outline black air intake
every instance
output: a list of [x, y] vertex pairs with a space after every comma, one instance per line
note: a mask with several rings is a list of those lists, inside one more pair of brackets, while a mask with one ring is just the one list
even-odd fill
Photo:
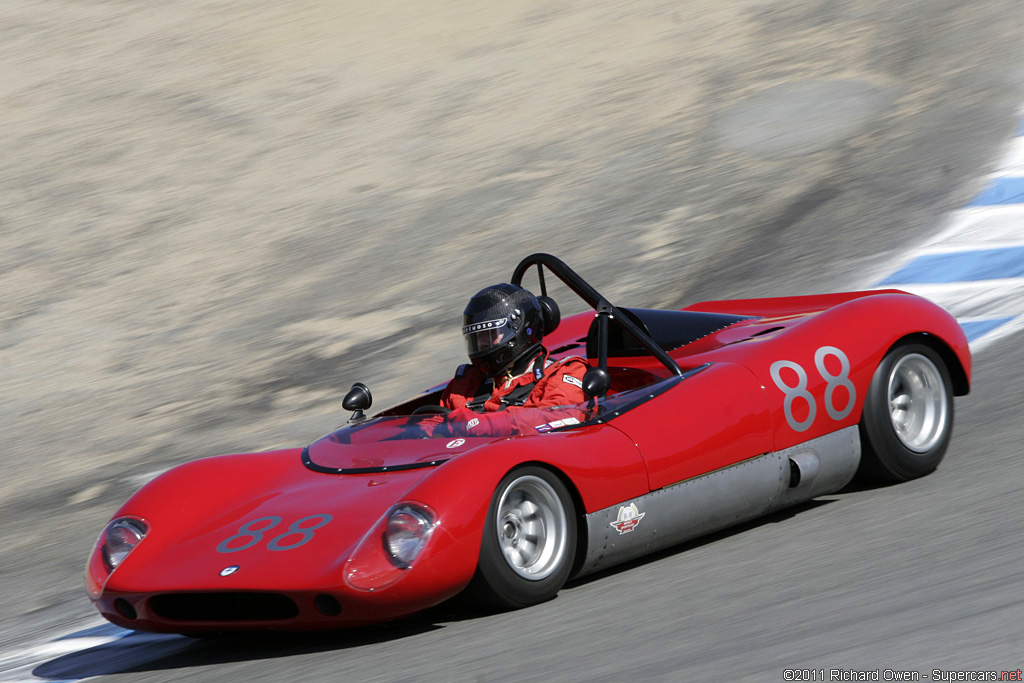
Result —
[[232, 593], [176, 593], [157, 595], [150, 599], [150, 607], [155, 614], [164, 619], [175, 621], [271, 621], [291, 619], [297, 617], [299, 613], [297, 605], [287, 596], [271, 593], [257, 593], [236, 592]]

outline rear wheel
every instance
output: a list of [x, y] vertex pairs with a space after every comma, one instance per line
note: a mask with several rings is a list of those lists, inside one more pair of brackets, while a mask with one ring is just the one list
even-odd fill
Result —
[[533, 605], [553, 598], [568, 578], [574, 558], [576, 543], [576, 527], [572, 499], [564, 483], [553, 473], [541, 467], [530, 466], [517, 469], [507, 475], [497, 487], [489, 507], [484, 529], [477, 572], [470, 586], [470, 595], [494, 607], [512, 609]]
[[860, 424], [862, 447], [861, 473], [872, 479], [890, 482], [900, 482], [919, 477], [934, 471], [943, 458], [951, 437], [954, 411], [950, 376], [947, 368], [936, 352], [922, 344], [904, 342], [891, 349], [876, 370], [868, 391]]

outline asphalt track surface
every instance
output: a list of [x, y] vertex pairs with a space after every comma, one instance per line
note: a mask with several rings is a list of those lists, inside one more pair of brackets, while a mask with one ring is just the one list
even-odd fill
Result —
[[[1024, 661], [1024, 509], [1019, 504], [1024, 483], [1020, 446], [1024, 437], [1019, 370], [1024, 364], [1020, 334], [987, 345], [976, 355], [973, 393], [958, 400], [955, 437], [941, 469], [925, 479], [893, 487], [846, 491], [568, 585], [553, 602], [513, 613], [486, 615], [446, 605], [398, 623], [340, 634], [195, 641], [174, 637], [147, 639], [134, 636], [74, 653], [55, 654], [29, 672], [40, 680], [75, 680], [94, 676], [113, 681], [247, 681], [590, 680], [783, 681], [786, 669], [954, 671], [1018, 670]], [[962, 90], [927, 118], [934, 136], [899, 149], [900, 156], [853, 154], [814, 189], [739, 242], [707, 255], [699, 284], [685, 287], [687, 300], [745, 293], [756, 283], [760, 293], [838, 289], [874, 284], [884, 273], [884, 262], [940, 229], [942, 215], [972, 196], [974, 179], [987, 172], [1016, 125], [1023, 63], [1016, 56], [971, 67], [963, 76], [989, 97], [966, 103]], [[865, 219], [851, 218], [862, 189], [848, 183], [871, 176], [876, 184], [914, 190], [891, 192], [885, 221], [911, 228], [878, 236], [873, 209], [861, 206]], [[55, 622], [27, 615], [4, 615], [8, 653], [55, 634]], [[56, 626], [71, 631], [89, 626], [75, 606], [67, 611], [79, 616]], [[73, 591], [79, 578], [69, 570], [60, 575]], [[43, 588], [26, 579], [19, 591]], [[969, 113], [970, 125], [952, 125]], [[19, 629], [30, 638], [10, 638]]]

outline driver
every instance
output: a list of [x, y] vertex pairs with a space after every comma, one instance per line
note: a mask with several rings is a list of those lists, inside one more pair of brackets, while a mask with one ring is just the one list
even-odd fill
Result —
[[[573, 405], [585, 402], [582, 379], [589, 366], [583, 358], [571, 356], [554, 362], [541, 342], [545, 332], [550, 332], [557, 323], [557, 313], [546, 318], [538, 298], [524, 288], [509, 284], [496, 284], [483, 289], [471, 298], [464, 311], [463, 333], [471, 363], [460, 366], [441, 396], [441, 406], [452, 410], [446, 420], [449, 432], [454, 435], [477, 436], [512, 434], [544, 427], [538, 421], [546, 423], [561, 418], [562, 414], [546, 411], [541, 415], [523, 409]], [[581, 411], [573, 410], [567, 414], [578, 415]]]

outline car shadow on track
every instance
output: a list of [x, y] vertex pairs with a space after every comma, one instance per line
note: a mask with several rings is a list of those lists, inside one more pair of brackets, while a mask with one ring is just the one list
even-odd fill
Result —
[[[126, 631], [114, 640], [58, 656], [35, 667], [31, 672], [33, 676], [45, 680], [76, 681], [97, 676], [171, 670], [341, 650], [404, 638], [442, 628], [437, 622], [436, 608], [398, 621], [343, 631], [294, 633], [288, 632], [231, 634], [209, 639], [202, 639], [170, 634], [160, 634]], [[106, 629], [121, 630], [106, 625], [73, 633], [61, 640], [81, 638], [84, 643], [92, 642], [91, 633]]]

